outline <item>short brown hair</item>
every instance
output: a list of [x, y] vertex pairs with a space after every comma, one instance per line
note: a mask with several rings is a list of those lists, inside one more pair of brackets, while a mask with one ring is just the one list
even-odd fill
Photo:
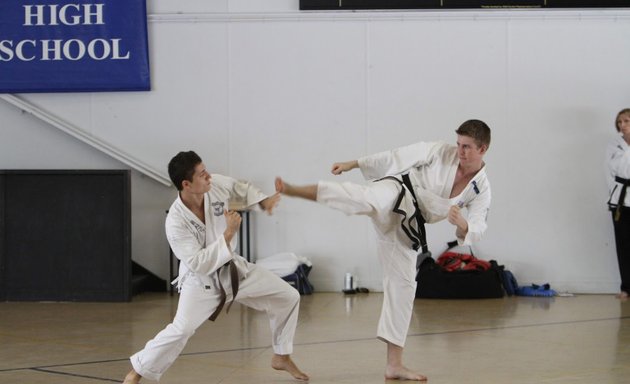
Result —
[[485, 145], [488, 149], [490, 144], [491, 138], [491, 131], [487, 124], [480, 120], [471, 119], [464, 122], [460, 126], [455, 132], [459, 135], [466, 136], [473, 138], [478, 147]]
[[168, 165], [168, 172], [171, 180], [179, 192], [183, 189], [183, 180], [193, 181], [192, 180], [196, 165], [202, 162], [201, 158], [193, 151], [182, 151], [172, 158]]

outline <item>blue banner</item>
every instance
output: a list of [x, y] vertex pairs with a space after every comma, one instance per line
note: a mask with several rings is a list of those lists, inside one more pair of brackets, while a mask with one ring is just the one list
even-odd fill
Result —
[[150, 90], [150, 81], [145, 0], [0, 0], [0, 93], [55, 92], [129, 91]]

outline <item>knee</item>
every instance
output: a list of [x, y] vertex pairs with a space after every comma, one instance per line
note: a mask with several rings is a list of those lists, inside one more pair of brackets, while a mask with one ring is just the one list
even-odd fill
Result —
[[182, 336], [187, 339], [191, 337], [194, 334], [197, 327], [189, 321], [183, 321], [179, 319], [175, 319], [170, 326], [173, 332]]
[[292, 287], [289, 287], [284, 296], [286, 301], [294, 306], [299, 304], [301, 298], [299, 293], [298, 290]]

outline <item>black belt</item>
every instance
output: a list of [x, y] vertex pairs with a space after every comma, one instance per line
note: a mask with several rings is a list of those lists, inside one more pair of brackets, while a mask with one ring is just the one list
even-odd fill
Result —
[[615, 179], [616, 182], [622, 184], [622, 189], [621, 189], [619, 198], [617, 206], [615, 210], [614, 220], [618, 222], [621, 216], [622, 210], [625, 200], [626, 192], [627, 188], [630, 184], [630, 179], [626, 179], [616, 176]]
[[[403, 231], [409, 238], [412, 242], [412, 248], [417, 251], [421, 247], [423, 254], [428, 254], [428, 249], [424, 224], [425, 224], [425, 220], [422, 215], [411, 183], [408, 174], [404, 174], [402, 177], [402, 182], [398, 179], [392, 176], [386, 177], [377, 181], [387, 179], [391, 179], [401, 184], [401, 192], [400, 192], [394, 207], [393, 212], [400, 214], [404, 217], [401, 222], [401, 227]], [[404, 210], [400, 209], [401, 203], [405, 196], [405, 187], [408, 189], [411, 195], [413, 203], [415, 209], [411, 216], [407, 219], [407, 214]], [[416, 223], [417, 230], [411, 224], [413, 219]]]
[[[232, 290], [232, 300], [228, 304], [226, 309], [226, 313], [228, 313], [231, 306], [235, 299], [238, 292], [239, 284], [239, 279], [238, 272], [233, 260], [230, 260], [229, 262], [220, 267], [217, 273], [220, 273], [220, 270], [225, 267], [229, 268], [230, 277]], [[210, 321], [215, 321], [222, 309], [225, 304], [227, 298], [227, 294], [221, 282], [220, 275], [218, 279], [219, 283], [219, 287], [221, 291], [221, 298], [220, 302], [215, 310], [209, 318]]]

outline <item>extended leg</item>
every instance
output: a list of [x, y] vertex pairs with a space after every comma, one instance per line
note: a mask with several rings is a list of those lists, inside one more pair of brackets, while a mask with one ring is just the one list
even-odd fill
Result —
[[288, 196], [296, 197], [300, 197], [308, 200], [315, 201], [317, 200], [317, 185], [313, 185], [299, 186], [292, 185], [285, 182], [278, 176], [275, 180], [275, 184], [276, 192], [284, 194]]
[[384, 271], [384, 279], [385, 297], [377, 334], [379, 338], [388, 344], [388, 354], [385, 375], [387, 379], [413, 380], [420, 381], [427, 378], [402, 366], [402, 352], [411, 317], [415, 295], [415, 279], [416, 253], [409, 244], [409, 240], [400, 228], [400, 217], [392, 212], [401, 187], [396, 181], [386, 180], [365, 186], [348, 182], [340, 183], [320, 181], [317, 185], [310, 185], [297, 187], [276, 178], [276, 191], [289, 196], [300, 197], [317, 202], [351, 215], [365, 215], [371, 218], [379, 238], [379, 247], [378, 252]]
[[144, 349], [130, 357], [133, 368], [125, 378], [124, 384], [137, 384], [142, 377], [152, 380], [158, 381], [162, 375], [172, 364], [184, 348], [188, 340], [199, 326], [208, 319], [219, 300], [217, 295], [193, 284], [186, 284], [182, 290], [179, 300], [177, 312], [173, 322], [155, 336], [152, 340], [148, 341]]

